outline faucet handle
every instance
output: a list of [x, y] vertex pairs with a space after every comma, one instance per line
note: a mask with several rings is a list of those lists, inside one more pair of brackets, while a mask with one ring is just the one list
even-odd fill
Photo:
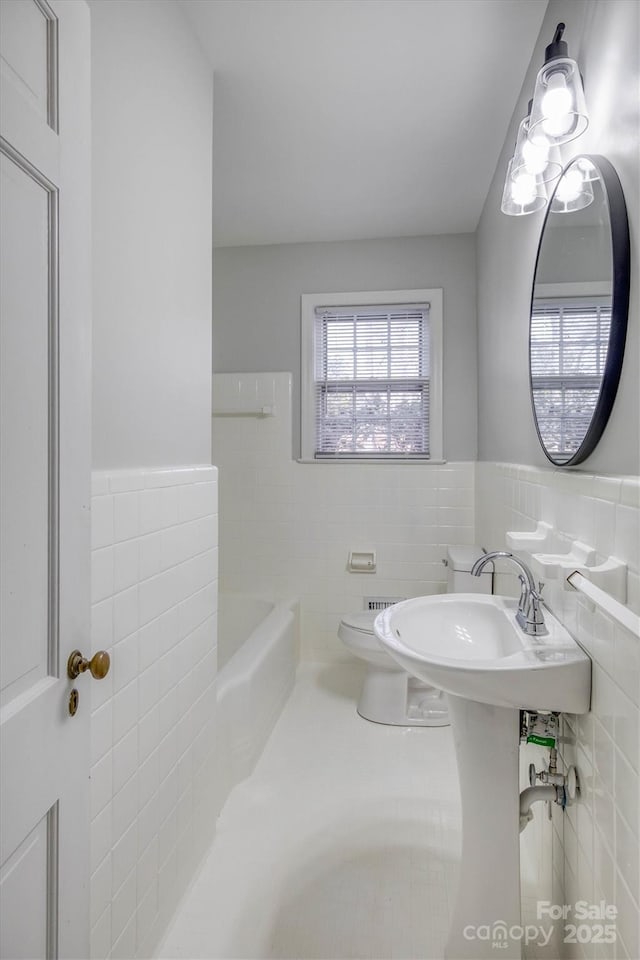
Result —
[[541, 600], [542, 598], [542, 592], [545, 586], [545, 582], [541, 581], [538, 581], [538, 596]]
[[528, 586], [527, 581], [524, 575], [521, 572], [518, 577], [520, 584], [520, 588], [519, 609], [524, 611], [525, 606], [528, 596]]

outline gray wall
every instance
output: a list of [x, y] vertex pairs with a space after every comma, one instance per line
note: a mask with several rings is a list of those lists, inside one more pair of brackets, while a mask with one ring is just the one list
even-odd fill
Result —
[[528, 315], [534, 265], [541, 222], [541, 215], [516, 218], [501, 215], [500, 202], [507, 162], [512, 152], [517, 128], [533, 90], [536, 73], [544, 59], [544, 47], [551, 39], [556, 23], [564, 20], [570, 56], [577, 58], [584, 76], [586, 100], [592, 121], [585, 135], [564, 147], [564, 162], [581, 153], [603, 153], [616, 167], [625, 193], [630, 223], [632, 273], [628, 336], [621, 382], [611, 420], [597, 449], [580, 468], [589, 472], [633, 474], [640, 473], [640, 310], [638, 284], [638, 237], [640, 225], [639, 112], [639, 67], [640, 5], [634, 0], [551, 0], [477, 231], [479, 378], [479, 459], [549, 465], [538, 444], [531, 412], [528, 383]]
[[448, 460], [476, 459], [476, 400], [477, 394], [474, 236], [462, 234], [456, 235], [383, 240], [218, 248], [214, 252], [214, 372], [292, 371], [294, 387], [293, 456], [300, 456], [300, 294], [414, 288], [443, 287], [444, 295], [444, 452]]
[[93, 0], [90, 7], [92, 24], [93, 203], [93, 468], [113, 468], [210, 462], [211, 306], [212, 72], [177, 3], [148, 0]]
[[536, 284], [590, 282], [611, 282], [611, 242], [608, 224], [599, 226], [587, 226], [576, 228], [559, 225], [557, 218], [566, 216], [560, 213], [551, 215], [545, 226], [544, 238], [537, 267]]

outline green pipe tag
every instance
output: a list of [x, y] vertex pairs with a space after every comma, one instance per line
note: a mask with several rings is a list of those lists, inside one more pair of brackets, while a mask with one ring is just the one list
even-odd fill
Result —
[[553, 748], [555, 747], [555, 738], [551, 737], [546, 737], [534, 734], [530, 734], [527, 738], [527, 743], [531, 743], [539, 745], [544, 747]]

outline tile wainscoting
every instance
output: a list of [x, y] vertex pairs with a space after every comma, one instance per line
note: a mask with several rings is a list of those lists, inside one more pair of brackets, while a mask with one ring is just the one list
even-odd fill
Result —
[[[564, 814], [554, 805], [551, 833], [554, 903], [573, 905], [579, 900], [598, 903], [602, 899], [618, 908], [616, 944], [565, 946], [567, 956], [637, 960], [640, 955], [639, 859], [640, 835], [640, 641], [575, 591], [565, 590], [561, 579], [551, 580], [543, 588], [547, 604], [588, 652], [593, 662], [592, 710], [583, 717], [564, 716], [560, 752], [565, 768], [575, 763], [580, 778], [581, 800]], [[476, 476], [477, 538], [489, 549], [504, 549], [506, 531], [533, 531], [537, 521], [546, 521], [553, 527], [555, 542], [551, 552], [568, 552], [570, 541], [577, 539], [595, 548], [600, 562], [611, 555], [627, 564], [627, 606], [640, 613], [640, 480], [629, 477], [601, 477], [579, 472], [494, 463], [477, 463]], [[514, 576], [498, 577], [497, 592], [513, 592]]]
[[151, 956], [215, 831], [215, 705], [217, 577], [217, 469], [212, 466], [196, 467], [94, 473], [92, 487], [92, 652], [106, 648], [112, 657], [111, 673], [101, 682], [91, 684], [91, 958], [130, 958]]

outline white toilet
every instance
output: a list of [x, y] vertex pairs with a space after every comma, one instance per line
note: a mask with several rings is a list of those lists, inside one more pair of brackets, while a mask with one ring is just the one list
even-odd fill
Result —
[[[367, 669], [356, 711], [364, 718], [378, 723], [405, 726], [443, 726], [449, 723], [447, 700], [443, 692], [412, 677], [397, 664], [379, 643], [374, 633], [373, 624], [379, 610], [348, 615], [341, 620], [338, 635], [350, 652], [367, 663]], [[492, 593], [492, 573], [488, 566], [479, 577], [473, 577], [470, 572], [473, 564], [485, 551], [477, 546], [450, 546], [447, 551], [447, 592]]]

